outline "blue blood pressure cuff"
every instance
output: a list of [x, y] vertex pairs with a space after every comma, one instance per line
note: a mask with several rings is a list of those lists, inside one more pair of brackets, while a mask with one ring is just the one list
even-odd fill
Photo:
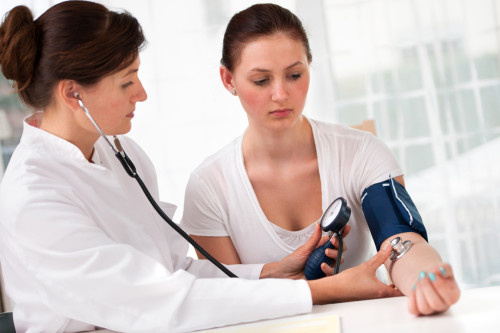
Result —
[[363, 191], [361, 199], [362, 209], [378, 252], [383, 241], [393, 235], [406, 232], [417, 232], [428, 242], [426, 229], [423, 224], [422, 219], [417, 209], [405, 188], [391, 177], [389, 179], [382, 182], [371, 185]]

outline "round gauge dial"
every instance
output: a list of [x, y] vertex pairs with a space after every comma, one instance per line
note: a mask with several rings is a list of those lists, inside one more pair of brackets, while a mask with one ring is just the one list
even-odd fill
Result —
[[322, 216], [320, 224], [323, 231], [330, 231], [334, 233], [338, 233], [347, 223], [350, 217], [351, 209], [347, 206], [347, 202], [344, 198], [340, 197], [333, 201]]

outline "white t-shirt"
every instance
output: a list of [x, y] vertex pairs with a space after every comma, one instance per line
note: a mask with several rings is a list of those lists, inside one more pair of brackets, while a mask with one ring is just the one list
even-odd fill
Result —
[[[182, 225], [190, 234], [205, 236], [230, 236], [242, 263], [266, 263], [280, 260], [295, 250], [299, 244], [295, 241], [286, 241], [286, 237], [280, 236], [273, 224], [268, 221], [260, 206], [244, 166], [242, 150], [242, 135], [220, 151], [205, 160], [191, 175], [186, 190]], [[344, 126], [308, 119], [312, 128], [317, 153], [322, 195], [322, 208], [324, 212], [333, 200], [340, 196], [345, 198], [352, 211], [349, 223], [352, 228], [350, 234], [345, 238], [348, 249], [343, 256], [345, 260], [341, 267], [342, 270], [359, 264], [369, 259], [375, 252], [373, 241], [361, 208], [361, 194], [366, 187], [384, 180], [401, 175], [402, 171], [390, 150], [381, 140], [369, 133]], [[301, 234], [302, 243], [312, 234], [313, 228], [309, 227], [306, 234]]]
[[[311, 294], [306, 282], [281, 279], [249, 280], [258, 278], [262, 265], [233, 265], [228, 268], [243, 279], [228, 278], [207, 260], [193, 260], [186, 257], [189, 244], [167, 225], [153, 209], [135, 180], [127, 175], [109, 147], [101, 137], [96, 144], [93, 158], [94, 164], [88, 162], [77, 147], [65, 140], [25, 123], [21, 141], [11, 159], [0, 186], [0, 258], [7, 293], [15, 303], [14, 320], [17, 332], [77, 332], [93, 330], [98, 327], [125, 332], [184, 332], [236, 323], [303, 313], [312, 310]], [[158, 190], [154, 168], [144, 152], [129, 138], [120, 137], [122, 145], [137, 167], [137, 171], [155, 199], [167, 213], [173, 214], [172, 206], [158, 201]], [[40, 123], [41, 113], [28, 119]]]

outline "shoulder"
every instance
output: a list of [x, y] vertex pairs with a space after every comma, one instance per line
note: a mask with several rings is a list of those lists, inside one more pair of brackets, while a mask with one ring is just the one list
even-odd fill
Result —
[[221, 149], [215, 153], [209, 156], [202, 161], [202, 163], [195, 168], [192, 173], [202, 177], [209, 176], [216, 174], [223, 174], [229, 172], [234, 171], [237, 161], [241, 154], [241, 136], [236, 138]]
[[357, 129], [341, 124], [331, 123], [309, 118], [307, 118], [313, 130], [322, 135], [341, 138], [350, 138], [354, 139], [358, 138], [362, 139], [366, 137], [373, 136], [371, 133]]
[[379, 144], [381, 141], [371, 133], [340, 124], [330, 123], [312, 119], [308, 119], [316, 139], [319, 146], [331, 146], [335, 149], [342, 149], [342, 147], [352, 150], [356, 150], [363, 149], [370, 146]]
[[219, 197], [223, 197], [227, 195], [228, 191], [241, 189], [242, 181], [242, 175], [245, 169], [239, 166], [244, 162], [239, 162], [240, 157], [242, 160], [241, 145], [241, 137], [238, 137], [225, 146], [217, 152], [204, 159], [202, 163], [195, 168], [191, 173], [185, 191], [185, 203], [196, 198], [200, 200], [207, 200], [209, 197], [213, 199]]

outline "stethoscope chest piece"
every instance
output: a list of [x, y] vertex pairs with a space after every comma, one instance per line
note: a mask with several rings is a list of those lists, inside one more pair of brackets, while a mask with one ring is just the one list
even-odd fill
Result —
[[412, 241], [408, 240], [404, 242], [403, 243], [401, 237], [397, 237], [393, 239], [392, 239], [390, 243], [392, 247], [392, 251], [390, 255], [390, 260], [395, 261], [399, 259], [403, 256], [408, 252], [412, 245]]

